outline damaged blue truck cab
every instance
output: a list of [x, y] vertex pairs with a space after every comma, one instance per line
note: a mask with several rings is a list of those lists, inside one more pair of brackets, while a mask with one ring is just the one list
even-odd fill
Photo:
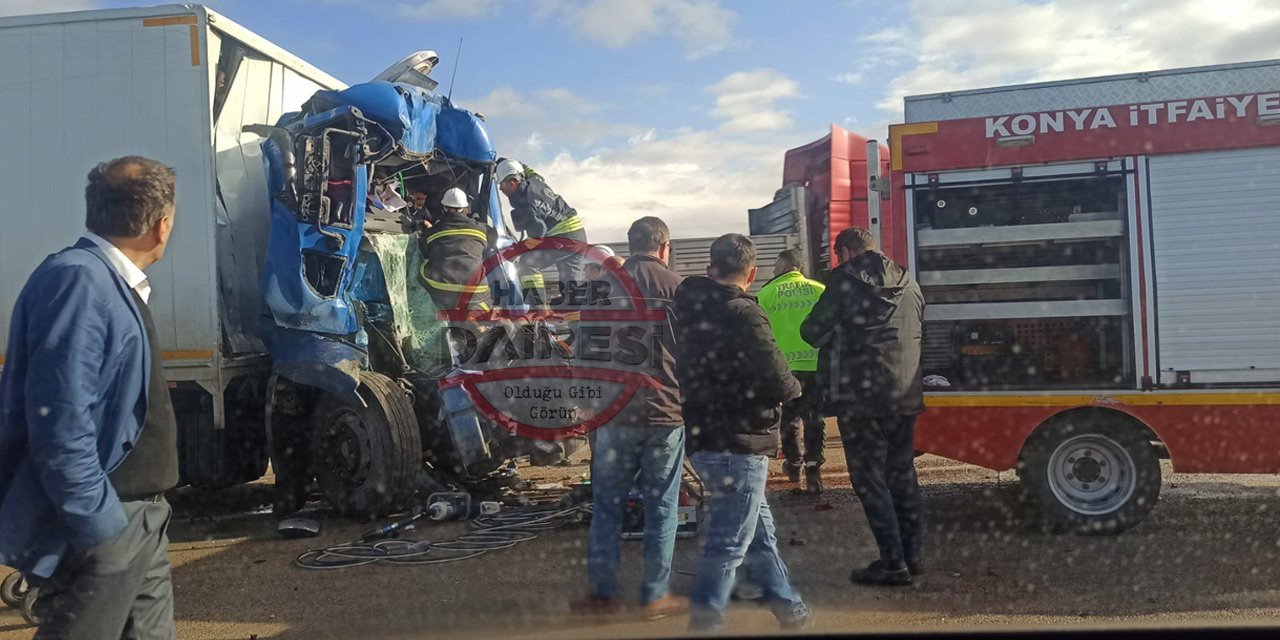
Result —
[[[300, 506], [313, 480], [333, 506], [347, 514], [383, 514], [409, 506], [420, 494], [449, 489], [492, 493], [514, 480], [511, 460], [518, 455], [563, 452], [562, 444], [518, 439], [478, 416], [463, 388], [438, 384], [452, 372], [446, 327], [416, 277], [422, 258], [414, 230], [436, 210], [443, 191], [460, 187], [469, 197], [475, 217], [495, 229], [496, 249], [511, 243], [492, 178], [496, 154], [482, 122], [475, 114], [453, 106], [447, 98], [415, 84], [374, 81], [339, 91], [317, 91], [300, 112], [284, 115], [275, 127], [260, 127], [271, 201], [270, 239], [260, 287], [268, 314], [263, 320], [272, 366], [268, 424], [280, 496], [276, 507], [287, 511]], [[516, 272], [505, 263], [485, 277], [512, 291]]]

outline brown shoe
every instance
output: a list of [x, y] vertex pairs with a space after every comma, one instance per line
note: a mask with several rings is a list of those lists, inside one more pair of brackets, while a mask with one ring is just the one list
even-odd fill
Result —
[[689, 610], [689, 601], [687, 597], [668, 594], [666, 596], [642, 606], [641, 611], [646, 620], [658, 620], [685, 613]]
[[604, 598], [593, 596], [589, 596], [570, 603], [570, 611], [575, 614], [586, 615], [613, 615], [623, 612], [625, 608], [624, 603], [618, 598]]

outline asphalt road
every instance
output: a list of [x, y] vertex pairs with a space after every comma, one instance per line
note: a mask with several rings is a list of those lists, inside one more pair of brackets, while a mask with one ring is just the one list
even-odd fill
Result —
[[[783, 553], [796, 585], [818, 616], [813, 632], [1008, 629], [1114, 626], [1135, 627], [1276, 624], [1280, 611], [1277, 565], [1280, 543], [1275, 517], [1280, 508], [1280, 476], [1174, 476], [1167, 465], [1161, 501], [1146, 522], [1116, 538], [1044, 534], [1012, 507], [1012, 476], [930, 457], [917, 460], [928, 508], [927, 575], [910, 588], [889, 590], [851, 586], [848, 571], [874, 557], [874, 545], [844, 473], [838, 448], [828, 450], [827, 494], [820, 498], [792, 494], [781, 476], [771, 479], [771, 495]], [[516, 547], [459, 563], [423, 567], [371, 566], [338, 571], [304, 571], [291, 563], [305, 549], [353, 540], [370, 526], [329, 518], [319, 539], [279, 540], [270, 514], [244, 512], [267, 502], [267, 486], [255, 484], [209, 496], [186, 496], [171, 531], [179, 636], [184, 639], [506, 637], [555, 638], [675, 635], [684, 630], [684, 618], [649, 623], [619, 618], [584, 618], [568, 615], [567, 602], [584, 594], [585, 527], [565, 527]], [[732, 607], [726, 633], [774, 633], [777, 628], [768, 612], [749, 603]], [[698, 549], [695, 539], [677, 543], [674, 591], [687, 592]], [[0, 609], [0, 640], [30, 638], [32, 631], [13, 610]], [[634, 593], [640, 560], [639, 543], [623, 544], [628, 593]], [[457, 534], [463, 526], [427, 524], [413, 534], [441, 541]], [[564, 478], [586, 472], [582, 465], [555, 470]]]

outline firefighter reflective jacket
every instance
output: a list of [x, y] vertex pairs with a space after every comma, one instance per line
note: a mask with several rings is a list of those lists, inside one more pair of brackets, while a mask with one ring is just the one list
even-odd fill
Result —
[[443, 309], [454, 309], [462, 292], [472, 293], [469, 307], [482, 308], [490, 298], [488, 285], [483, 280], [477, 285], [468, 284], [473, 275], [482, 269], [486, 248], [490, 243], [488, 228], [470, 217], [462, 215], [446, 215], [443, 219], [422, 234], [421, 239], [423, 262], [419, 274], [421, 282], [426, 286], [438, 308]]
[[567, 237], [586, 242], [586, 236], [583, 224], [575, 209], [571, 207], [547, 185], [540, 175], [527, 175], [516, 190], [508, 197], [512, 208], [511, 215], [512, 221], [517, 231], [523, 231], [533, 238], [539, 238], [555, 236]]
[[821, 283], [805, 278], [800, 271], [791, 271], [771, 279], [758, 293], [759, 302], [769, 320], [772, 331], [780, 350], [784, 353], [791, 371], [813, 372], [817, 370], [819, 352], [800, 337], [800, 326], [815, 305], [825, 288]]

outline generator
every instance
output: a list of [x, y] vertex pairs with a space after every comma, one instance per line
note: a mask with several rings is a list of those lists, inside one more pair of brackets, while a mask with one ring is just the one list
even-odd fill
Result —
[[[682, 481], [678, 499], [678, 515], [677, 538], [689, 538], [698, 536], [699, 514], [702, 503], [701, 497], [693, 492], [687, 481]], [[622, 539], [637, 540], [644, 538], [644, 500], [640, 491], [634, 489], [629, 493], [624, 510]]]

